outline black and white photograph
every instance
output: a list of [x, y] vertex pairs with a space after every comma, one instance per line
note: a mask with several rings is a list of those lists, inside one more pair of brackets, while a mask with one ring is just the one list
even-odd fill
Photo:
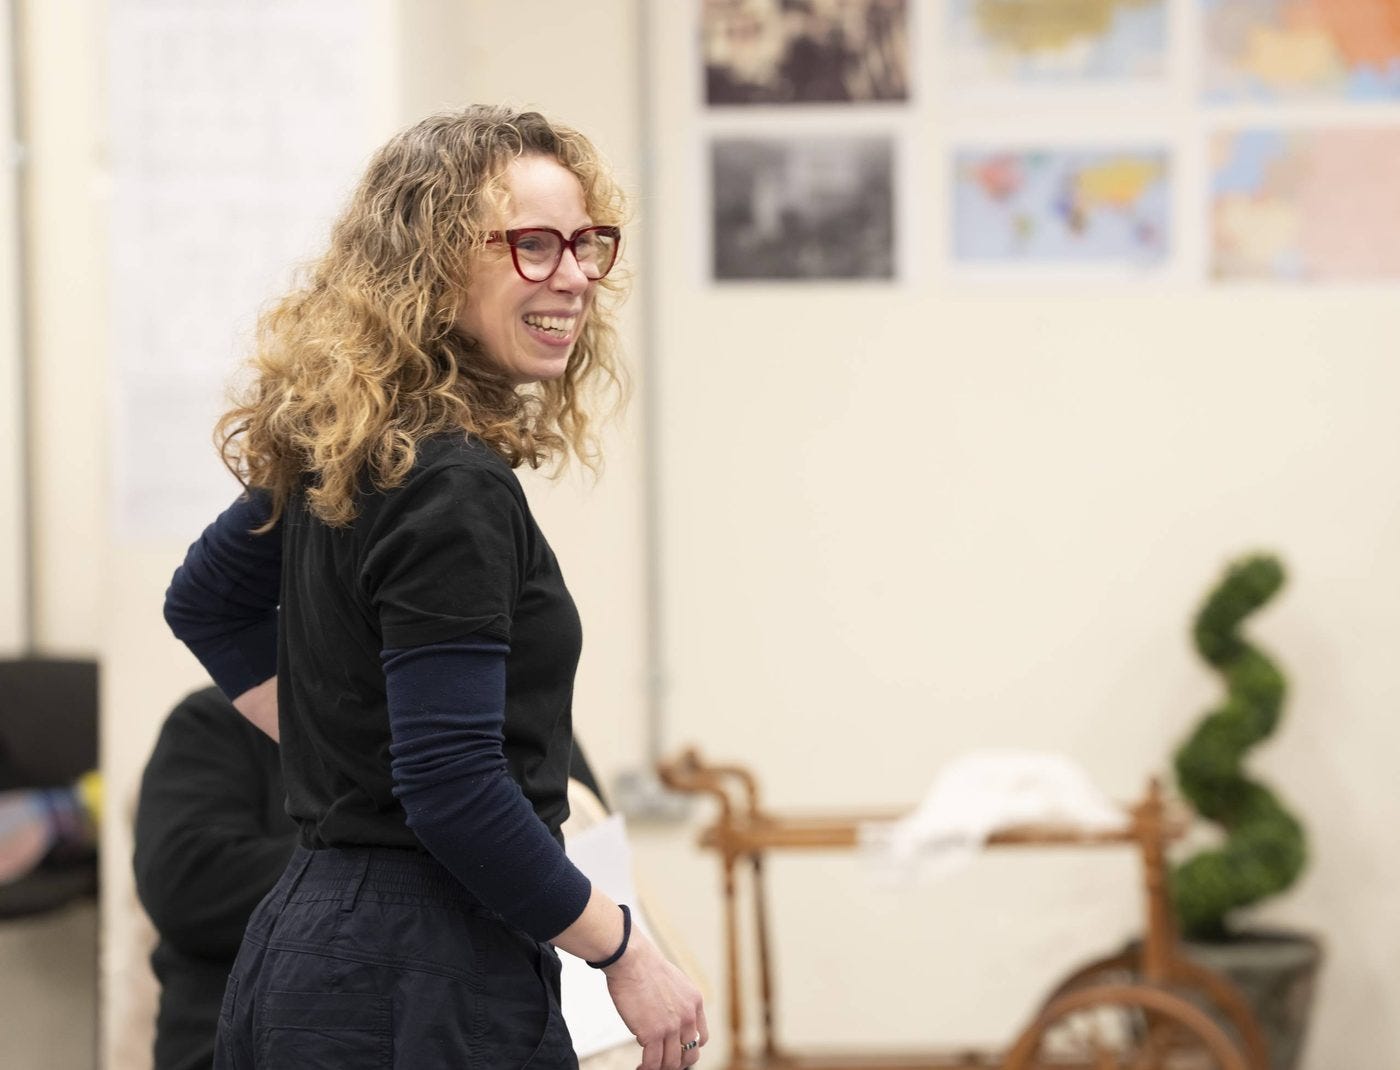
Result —
[[702, 31], [706, 102], [711, 105], [901, 102], [909, 97], [909, 41], [907, 0], [703, 0]]
[[716, 280], [797, 279], [892, 279], [895, 275], [894, 228], [894, 149], [891, 137], [797, 138], [719, 138], [712, 143], [711, 162], [713, 197], [713, 273]]

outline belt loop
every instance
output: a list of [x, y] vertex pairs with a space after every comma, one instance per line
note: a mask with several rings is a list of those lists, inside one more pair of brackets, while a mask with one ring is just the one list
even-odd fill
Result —
[[353, 862], [347, 875], [347, 884], [340, 901], [340, 911], [345, 912], [352, 911], [356, 904], [359, 893], [366, 877], [371, 858], [372, 848], [364, 847], [353, 852]]
[[303, 846], [298, 845], [290, 858], [277, 887], [281, 891], [277, 900], [279, 912], [290, 898], [306, 871], [313, 856], [313, 852]]

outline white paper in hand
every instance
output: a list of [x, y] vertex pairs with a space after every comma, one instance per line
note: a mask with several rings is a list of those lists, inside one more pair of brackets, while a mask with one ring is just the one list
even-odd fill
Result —
[[[578, 1056], [582, 1058], [625, 1044], [635, 1045], [635, 1039], [617, 1012], [608, 991], [604, 974], [587, 966], [584, 961], [560, 950], [562, 969], [562, 1010]], [[566, 843], [566, 854], [597, 888], [619, 903], [626, 903], [632, 912], [633, 926], [651, 935], [638, 904], [632, 877], [632, 860], [623, 817], [616, 814], [580, 832], [569, 836]]]

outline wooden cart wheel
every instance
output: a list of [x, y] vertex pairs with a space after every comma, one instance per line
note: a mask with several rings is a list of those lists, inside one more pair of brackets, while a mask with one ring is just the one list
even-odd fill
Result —
[[1024, 1031], [1002, 1063], [1005, 1070], [1250, 1070], [1239, 1048], [1210, 1016], [1187, 1000], [1167, 990], [1146, 985], [1105, 983], [1076, 989], [1054, 999]]
[[1042, 1002], [1042, 1009], [1064, 994], [1095, 984], [1114, 983], [1119, 984], [1136, 983], [1142, 980], [1140, 952], [1133, 946], [1118, 953], [1085, 963], [1063, 978]]
[[[1244, 997], [1226, 978], [1187, 959], [1178, 958], [1170, 964], [1170, 982], [1168, 990], [1184, 997], [1210, 1015], [1217, 1024], [1222, 1026], [1234, 1045], [1244, 1053], [1248, 1070], [1269, 1070], [1267, 1043]], [[1141, 948], [1132, 946], [1120, 952], [1086, 963], [1062, 979], [1042, 1003], [1042, 1010], [1065, 994], [1098, 985], [1153, 985], [1143, 978]]]

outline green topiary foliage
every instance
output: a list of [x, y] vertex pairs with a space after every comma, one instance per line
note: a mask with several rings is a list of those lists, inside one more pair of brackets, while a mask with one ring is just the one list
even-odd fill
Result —
[[1241, 767], [1244, 752], [1274, 732], [1285, 692], [1284, 677], [1267, 657], [1238, 634], [1240, 622], [1269, 601], [1284, 584], [1284, 571], [1278, 559], [1260, 554], [1233, 563], [1198, 613], [1194, 629], [1195, 646], [1208, 663], [1222, 675], [1228, 692], [1223, 703], [1210, 711], [1175, 756], [1176, 773], [1182, 792], [1202, 816], [1223, 826], [1228, 838], [1220, 849], [1202, 851], [1172, 873], [1172, 894], [1184, 933], [1205, 940], [1226, 935], [1226, 914], [1287, 888], [1300, 875], [1306, 860], [1303, 829], [1268, 789], [1244, 777]]

